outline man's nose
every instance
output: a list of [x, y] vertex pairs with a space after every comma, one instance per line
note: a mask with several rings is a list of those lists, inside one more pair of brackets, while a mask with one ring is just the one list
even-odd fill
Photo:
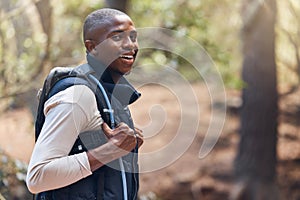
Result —
[[128, 36], [124, 38], [123, 43], [123, 48], [128, 50], [132, 50], [136, 48], [137, 46], [136, 41], [132, 41], [132, 40], [130, 36]]

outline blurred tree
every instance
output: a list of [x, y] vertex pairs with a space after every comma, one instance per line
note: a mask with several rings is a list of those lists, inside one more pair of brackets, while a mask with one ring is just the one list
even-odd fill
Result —
[[[195, 0], [188, 0], [174, 1], [170, 0], [158, 1], [145, 0], [141, 1], [137, 0], [105, 0], [100, 1], [86, 0], [66, 1], [62, 2], [58, 0], [40, 0], [36, 1], [26, 0], [0, 0], [0, 75], [1, 79], [0, 86], [0, 96], [8, 96], [23, 91], [38, 84], [32, 81], [36, 79], [39, 85], [45, 74], [54, 66], [76, 65], [84, 60], [84, 50], [81, 38], [82, 19], [91, 11], [105, 6], [127, 9], [134, 21], [137, 27], [163, 27], [177, 31], [192, 38], [204, 47], [212, 58], [221, 72], [226, 85], [230, 87], [239, 88], [243, 85], [237, 76], [240, 68], [241, 57], [239, 52], [238, 30], [241, 23], [237, 11], [240, 4], [238, 0], [227, 0], [221, 1], [213, 0], [206, 2]], [[278, 52], [279, 77], [281, 81], [284, 75], [289, 82], [299, 69], [297, 62], [297, 56], [300, 44], [298, 36], [299, 28], [299, 1], [279, 1], [280, 4], [289, 6], [279, 6], [279, 10], [283, 13], [280, 17], [281, 23], [278, 30], [280, 41]], [[157, 56], [166, 57], [172, 64], [177, 63], [178, 70], [190, 74], [187, 65], [179, 58], [160, 51], [152, 55], [147, 54], [144, 58], [155, 60]], [[43, 69], [42, 75], [36, 76]], [[281, 16], [290, 16], [289, 19]], [[50, 7], [55, 4], [55, 9]], [[293, 72], [287, 70], [286, 66]], [[190, 48], [185, 51], [192, 51]]]
[[[12, 101], [7, 101], [11, 107], [19, 104], [26, 105], [28, 102], [31, 106], [35, 101], [32, 99], [36, 97], [31, 92], [36, 93], [36, 91], [32, 91], [33, 86], [39, 81], [40, 75], [48, 59], [49, 48], [51, 40], [51, 16], [52, 10], [50, 4], [50, 0], [42, 0], [35, 3], [27, 0], [23, 1], [14, 1], [2, 0], [0, 3], [0, 44], [0, 58], [1, 62], [0, 71], [1, 80], [0, 87], [0, 97], [9, 99]], [[30, 95], [26, 95], [28, 91], [30, 91]]]
[[[85, 58], [80, 55], [84, 52], [81, 38], [81, 33], [82, 19], [91, 11], [103, 7], [105, 2], [106, 6], [113, 7], [123, 10], [131, 10], [130, 15], [133, 17], [137, 27], [150, 26], [159, 26], [172, 29], [187, 35], [200, 42], [209, 52], [217, 63], [222, 63], [227, 66], [229, 59], [229, 55], [216, 44], [221, 42], [215, 42], [207, 36], [218, 33], [207, 24], [215, 24], [209, 20], [210, 16], [214, 16], [219, 12], [221, 8], [231, 6], [231, 1], [227, 0], [221, 3], [215, 0], [204, 4], [196, 0], [190, 1], [180, 1], [176, 2], [168, 0], [161, 2], [129, 0], [110, 0], [102, 1], [82, 0], [61, 2], [57, 0], [40, 0], [36, 1], [26, 0], [23, 1], [19, 0], [13, 1], [5, 0], [1, 0], [0, 5], [1, 14], [0, 39], [0, 61], [4, 67], [0, 67], [0, 74], [4, 75], [12, 71], [14, 78], [19, 79], [23, 83], [27, 81], [32, 82], [33, 78], [43, 70], [47, 72], [51, 67], [56, 66], [75, 65]], [[10, 80], [2, 79], [0, 90], [0, 96], [13, 94], [20, 89], [16, 87], [13, 90], [11, 87], [15, 80], [10, 77]], [[25, 83], [26, 86], [31, 87], [35, 83], [29, 84]], [[3, 93], [4, 89], [10, 92]], [[55, 10], [51, 7], [55, 4]], [[18, 48], [18, 54], [15, 52]], [[130, 9], [128, 5], [130, 1]]]
[[275, 0], [267, 0], [263, 1], [251, 0], [243, 0], [242, 12], [243, 26], [242, 30], [243, 52], [243, 64], [242, 77], [246, 84], [242, 94], [243, 104], [241, 112], [241, 128], [240, 132], [241, 136], [238, 153], [235, 164], [235, 170], [238, 180], [238, 189], [233, 192], [234, 199], [245, 200], [257, 200], [270, 199], [274, 200], [279, 199], [275, 183], [276, 175], [276, 167], [277, 121], [278, 110], [277, 99], [278, 99], [275, 57], [275, 32], [274, 30], [276, 18], [276, 4]]
[[[73, 2], [69, 1], [62, 4], [58, 2], [55, 11], [51, 5], [56, 4], [55, 0], [40, 0], [36, 1], [26, 0], [18, 0], [14, 1], [4, 0], [0, 0], [0, 7], [0, 75], [1, 79], [0, 84], [0, 94], [1, 106], [12, 108], [22, 106], [29, 106], [35, 114], [36, 102], [36, 93], [39, 88], [45, 76], [53, 66], [58, 66], [75, 65], [82, 61], [84, 54], [81, 36], [82, 17], [92, 10], [100, 7], [101, 3], [92, 3], [85, 0]], [[84, 2], [87, 6], [81, 6]]]
[[106, 1], [106, 5], [107, 7], [117, 9], [126, 13], [127, 13], [127, 10], [129, 1], [127, 0], [106, 0], [105, 3]]
[[38, 13], [40, 17], [40, 21], [43, 29], [43, 31], [47, 37], [47, 42], [45, 48], [45, 52], [44, 57], [40, 65], [37, 69], [37, 73], [36, 75], [40, 74], [43, 70], [45, 65], [49, 58], [50, 54], [50, 46], [52, 39], [52, 14], [53, 10], [49, 0], [41, 0], [34, 3], [37, 9]]

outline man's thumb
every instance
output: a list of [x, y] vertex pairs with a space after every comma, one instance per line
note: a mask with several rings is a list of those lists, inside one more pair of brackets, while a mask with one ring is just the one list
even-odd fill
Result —
[[108, 124], [104, 122], [102, 125], [102, 128], [107, 137], [109, 138], [113, 136], [112, 130], [108, 125]]

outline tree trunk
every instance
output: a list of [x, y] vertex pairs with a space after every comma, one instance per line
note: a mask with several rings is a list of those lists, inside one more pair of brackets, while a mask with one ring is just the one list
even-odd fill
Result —
[[48, 74], [48, 71], [51, 69], [45, 69], [50, 56], [50, 45], [52, 41], [52, 14], [53, 10], [51, 5], [50, 0], [41, 0], [34, 3], [38, 11], [40, 17], [40, 21], [43, 28], [43, 30], [47, 37], [47, 42], [45, 48], [45, 55], [42, 60], [34, 76], [35, 77], [44, 72], [45, 70]]
[[127, 13], [128, 4], [128, 0], [107, 0], [105, 1], [107, 6], [107, 7], [117, 9], [125, 13]]
[[276, 164], [277, 160], [276, 155], [277, 133], [278, 100], [276, 71], [275, 54], [275, 34], [274, 27], [276, 19], [276, 4], [275, 0], [267, 0], [263, 1], [253, 0], [244, 0], [242, 11], [243, 27], [242, 31], [243, 49], [243, 64], [242, 77], [246, 84], [242, 94], [243, 104], [241, 112], [241, 117], [240, 142], [238, 152], [235, 163], [235, 171], [237, 178], [237, 186], [233, 192], [233, 199], [250, 200], [279, 199], [275, 183], [276, 175]]

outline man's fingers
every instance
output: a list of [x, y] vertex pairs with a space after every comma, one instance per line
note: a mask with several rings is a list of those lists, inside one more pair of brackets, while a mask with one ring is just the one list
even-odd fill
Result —
[[135, 135], [133, 130], [126, 124], [122, 122], [120, 123], [116, 126], [115, 132], [116, 130], [115, 134], [122, 132], [124, 132], [129, 135], [133, 136]]
[[143, 137], [139, 136], [137, 136], [138, 149], [139, 148], [140, 148], [144, 142], [144, 141]]
[[142, 130], [136, 127], [135, 126], [135, 131], [137, 135], [143, 138], [143, 133], [142, 135], [143, 131]]
[[112, 129], [105, 123], [102, 124], [102, 128], [107, 137], [110, 138], [119, 134], [123, 134], [122, 133], [127, 135], [134, 136], [135, 136], [134, 131], [135, 130], [133, 130], [126, 124], [122, 122], [118, 124], [115, 129]]
[[127, 151], [131, 151], [134, 147], [135, 146], [137, 141], [135, 136], [124, 132], [119, 132], [119, 133], [115, 135], [115, 136], [111, 138], [111, 141], [118, 147], [122, 149]]

